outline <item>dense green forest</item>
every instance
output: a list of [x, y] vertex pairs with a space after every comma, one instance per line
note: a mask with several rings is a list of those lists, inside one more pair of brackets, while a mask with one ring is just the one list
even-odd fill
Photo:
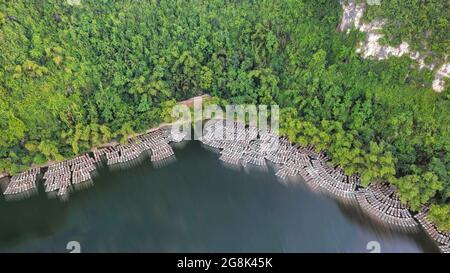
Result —
[[376, 19], [385, 19], [385, 25], [383, 31], [386, 35], [385, 42], [394, 45], [398, 45], [403, 41], [408, 42], [413, 50], [421, 52], [428, 57], [424, 60], [431, 62], [442, 63], [445, 57], [450, 51], [450, 14], [449, 16], [450, 5], [450, 1], [434, 0], [411, 0], [407, 1], [401, 0], [392, 0], [386, 1], [380, 0], [380, 5], [367, 5], [367, 11], [365, 14], [365, 19], [370, 21]]
[[[432, 203], [432, 219], [442, 228], [450, 230], [449, 204], [450, 190], [450, 114], [449, 88], [439, 94], [425, 87], [433, 79], [430, 72], [410, 69], [412, 62], [409, 58], [391, 58], [385, 61], [362, 60], [354, 49], [363, 36], [354, 30], [348, 35], [336, 31], [342, 11], [339, 1], [321, 0], [303, 1], [132, 1], [82, 0], [80, 6], [71, 6], [61, 0], [14, 1], [0, 0], [0, 171], [14, 173], [31, 165], [69, 157], [98, 145], [156, 125], [166, 117], [170, 106], [176, 101], [204, 93], [235, 103], [279, 104], [282, 109], [281, 132], [300, 144], [314, 144], [317, 149], [325, 150], [334, 162], [343, 166], [348, 174], [359, 173], [364, 184], [388, 181], [396, 185], [404, 202], [408, 202], [413, 210], [419, 210], [423, 204]], [[448, 52], [448, 44], [439, 42], [444, 32], [433, 32], [439, 41], [431, 41], [437, 53]], [[441, 13], [440, 1], [429, 1], [427, 8]], [[400, 30], [399, 37], [406, 35]]]

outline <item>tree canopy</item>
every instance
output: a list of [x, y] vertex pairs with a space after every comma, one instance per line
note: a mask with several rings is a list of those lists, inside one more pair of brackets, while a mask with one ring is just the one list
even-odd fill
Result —
[[[334, 163], [342, 165], [348, 174], [360, 173], [364, 185], [388, 180], [398, 188], [403, 202], [408, 202], [413, 210], [418, 210], [423, 204], [432, 203], [432, 219], [445, 229], [450, 221], [447, 206], [450, 193], [450, 119], [449, 87], [439, 95], [427, 87], [433, 78], [430, 72], [411, 69], [412, 61], [406, 57], [377, 61], [361, 59], [354, 51], [362, 34], [354, 30], [348, 35], [336, 31], [342, 12], [339, 1], [320, 0], [309, 1], [132, 1], [82, 0], [80, 5], [72, 6], [61, 0], [15, 1], [0, 0], [0, 171], [14, 173], [34, 164], [67, 158], [113, 139], [123, 140], [125, 135], [142, 131], [168, 119], [168, 108], [176, 102], [205, 92], [232, 103], [277, 104], [281, 107], [281, 132], [297, 143], [315, 145], [316, 149], [326, 151]], [[387, 28], [391, 36], [414, 41], [427, 29], [431, 29], [430, 48], [440, 54], [448, 51], [446, 22], [441, 16], [446, 10], [439, 1], [430, 1], [438, 11], [420, 10], [417, 17], [414, 10], [403, 9], [403, 1], [391, 1], [394, 9], [385, 15], [390, 19], [399, 8], [403, 15], [391, 24], [401, 23], [401, 29]], [[381, 11], [370, 7], [368, 17], [378, 16]], [[425, 20], [431, 21], [411, 30], [412, 25]], [[437, 11], [439, 17], [429, 17]]]

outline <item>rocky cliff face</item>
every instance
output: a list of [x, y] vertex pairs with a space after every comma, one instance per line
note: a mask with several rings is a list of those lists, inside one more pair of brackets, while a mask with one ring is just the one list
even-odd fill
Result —
[[437, 69], [434, 64], [425, 64], [425, 57], [418, 52], [410, 50], [410, 45], [406, 42], [402, 42], [399, 46], [395, 47], [380, 44], [380, 40], [383, 36], [381, 31], [385, 22], [382, 20], [376, 20], [366, 23], [362, 21], [362, 20], [366, 7], [366, 3], [356, 3], [352, 0], [347, 1], [340, 1], [343, 8], [343, 14], [341, 22], [338, 28], [340, 31], [348, 33], [352, 27], [353, 27], [366, 34], [366, 40], [360, 43], [356, 51], [364, 58], [380, 60], [386, 59], [390, 57], [400, 57], [406, 55], [417, 62], [420, 69], [427, 69], [435, 71], [435, 77], [432, 86], [433, 90], [437, 92], [442, 92], [445, 87], [445, 78], [450, 77], [450, 63], [446, 63]]

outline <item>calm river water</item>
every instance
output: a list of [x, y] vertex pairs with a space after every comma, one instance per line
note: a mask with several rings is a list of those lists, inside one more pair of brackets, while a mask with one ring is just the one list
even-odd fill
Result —
[[162, 168], [154, 168], [147, 158], [136, 166], [125, 170], [100, 170], [93, 187], [72, 193], [68, 202], [48, 198], [43, 192], [27, 200], [15, 201], [0, 200], [0, 252], [69, 252], [66, 248], [68, 241], [79, 241], [82, 252], [370, 252], [366, 248], [370, 241], [378, 241], [382, 252], [437, 252], [436, 246], [423, 232], [405, 233], [386, 228], [368, 218], [357, 207], [345, 205], [311, 191], [300, 181], [296, 184], [282, 184], [276, 177], [271, 167], [267, 171], [255, 169], [236, 170], [224, 167], [217, 154], [206, 150], [197, 142], [190, 141], [183, 147], [175, 148], [176, 161]]

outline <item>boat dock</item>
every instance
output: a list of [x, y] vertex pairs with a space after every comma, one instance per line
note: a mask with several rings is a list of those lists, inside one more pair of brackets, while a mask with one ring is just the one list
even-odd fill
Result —
[[357, 194], [357, 198], [361, 208], [370, 214], [388, 223], [407, 228], [417, 227], [419, 225], [412, 216], [407, 206], [402, 204], [398, 196], [394, 187], [386, 183], [372, 183], [368, 188], [360, 190]]
[[450, 246], [448, 245], [442, 245], [440, 246], [439, 247], [440, 251], [443, 253], [450, 253]]
[[92, 179], [91, 173], [95, 171], [96, 169], [95, 163], [95, 159], [91, 158], [89, 155], [86, 155], [75, 158], [71, 163], [72, 179], [72, 184], [75, 185], [85, 182], [89, 182], [93, 180]]
[[172, 147], [168, 144], [167, 140], [167, 134], [165, 134], [160, 130], [156, 130], [158, 131], [151, 132], [147, 134], [139, 136], [139, 139], [143, 144], [146, 149], [149, 150], [150, 160], [153, 162], [160, 161], [164, 159], [168, 158], [174, 155]]
[[[54, 194], [60, 197], [66, 196], [70, 191], [72, 187], [80, 188], [86, 185], [92, 185], [92, 175], [105, 159], [106, 163], [109, 167], [117, 165], [124, 166], [136, 161], [142, 154], [148, 151], [152, 162], [156, 163], [157, 166], [162, 166], [171, 162], [171, 158], [175, 155], [169, 143], [182, 141], [186, 136], [185, 134], [171, 134], [170, 127], [163, 127], [130, 139], [129, 144], [120, 144], [92, 150], [93, 158], [88, 153], [71, 159], [49, 165], [43, 175], [45, 193]], [[4, 192], [5, 196], [10, 197], [37, 192], [37, 178], [41, 171], [41, 168], [33, 168], [29, 170], [18, 174], [12, 177]]]
[[234, 128], [229, 128], [225, 127], [226, 134], [232, 132], [233, 139], [227, 139], [224, 146], [221, 152], [222, 156], [218, 159], [230, 164], [239, 165], [240, 161], [243, 156], [246, 149], [250, 142], [250, 138], [251, 134], [249, 130], [241, 127], [235, 124]]
[[206, 122], [204, 126], [204, 133], [200, 140], [202, 143], [208, 146], [212, 147], [216, 149], [223, 149], [224, 147], [227, 143], [225, 140], [225, 121], [220, 119], [211, 119]]
[[[225, 121], [220, 119], [213, 119], [205, 123], [205, 133], [200, 141], [205, 145], [221, 150], [220, 160], [233, 165], [245, 165], [250, 164], [261, 166], [266, 164], [265, 160], [281, 165], [275, 175], [283, 179], [300, 175], [304, 180], [314, 191], [333, 196], [345, 202], [358, 203], [361, 208], [376, 218], [394, 226], [402, 228], [414, 228], [418, 226], [418, 222], [413, 217], [408, 207], [401, 203], [393, 187], [383, 184], [373, 184], [365, 189], [361, 187], [359, 175], [346, 175], [343, 169], [338, 166], [331, 165], [325, 153], [315, 151], [313, 146], [302, 147], [297, 144], [293, 145], [287, 138], [277, 136], [268, 130], [258, 132], [255, 136], [253, 128], [249, 129], [235, 123], [234, 126], [228, 127]], [[225, 140], [229, 130], [234, 130], [234, 140]], [[245, 138], [251, 135], [252, 139]]]
[[43, 177], [45, 181], [44, 184], [45, 192], [50, 193], [57, 191], [57, 196], [61, 197], [67, 195], [70, 191], [72, 185], [76, 186], [75, 185], [90, 181], [92, 180], [91, 173], [96, 170], [95, 159], [91, 158], [89, 155], [85, 154], [62, 162], [50, 165], [45, 173]]
[[[446, 253], [450, 248], [450, 234], [438, 230], [427, 218], [427, 208], [413, 216], [407, 205], [401, 203], [394, 186], [384, 183], [373, 183], [367, 188], [361, 187], [359, 175], [355, 174], [350, 176], [345, 174], [343, 169], [338, 166], [332, 166], [324, 152], [316, 152], [312, 146], [303, 147], [297, 144], [292, 144], [286, 137], [279, 137], [269, 130], [259, 131], [254, 127], [237, 123], [227, 124], [223, 119], [213, 119], [206, 122], [203, 135], [200, 140], [204, 145], [220, 151], [220, 160], [232, 166], [238, 166], [250, 164], [258, 166], [266, 166], [266, 160], [280, 166], [275, 175], [283, 179], [296, 176], [301, 176], [308, 186], [316, 192], [325, 193], [344, 201], [357, 202], [362, 209], [375, 218], [391, 225], [402, 228], [415, 228], [420, 224], [431, 238], [440, 244], [440, 249]], [[57, 192], [57, 196], [65, 196], [73, 186], [86, 183], [92, 180], [92, 173], [105, 161], [110, 166], [129, 164], [136, 161], [143, 154], [147, 153], [155, 167], [160, 167], [171, 162], [174, 158], [174, 152], [169, 143], [182, 141], [187, 135], [181, 134], [172, 134], [168, 127], [162, 127], [129, 139], [129, 143], [124, 145], [120, 144], [93, 150], [93, 158], [88, 154], [78, 156], [72, 159], [50, 165], [44, 174], [44, 187], [46, 192]], [[40, 173], [41, 168], [34, 168], [13, 176], [4, 192], [4, 196], [12, 196], [23, 193], [37, 192], [37, 179]]]
[[249, 163], [255, 165], [260, 166], [264, 166], [266, 165], [263, 148], [263, 142], [260, 140], [255, 140], [248, 145], [243, 153], [242, 158], [242, 163], [245, 165]]
[[40, 168], [33, 168], [26, 171], [12, 176], [8, 185], [3, 193], [5, 196], [12, 195], [23, 195], [23, 197], [30, 195], [37, 192], [37, 185], [36, 181], [40, 172]]
[[420, 223], [422, 227], [429, 236], [434, 240], [440, 244], [440, 248], [442, 252], [446, 252], [447, 254], [450, 249], [450, 232], [444, 232], [437, 229], [436, 226], [431, 223], [428, 218], [428, 214], [429, 208], [425, 206], [419, 213], [414, 216]]
[[349, 176], [345, 175], [343, 170], [339, 167], [334, 167], [330, 166], [328, 162], [316, 159], [317, 160], [312, 160], [312, 166], [316, 171], [317, 175], [315, 178], [315, 183], [324, 190], [336, 196], [347, 199], [356, 199], [356, 190], [359, 184], [359, 179], [354, 176], [351, 179]]

